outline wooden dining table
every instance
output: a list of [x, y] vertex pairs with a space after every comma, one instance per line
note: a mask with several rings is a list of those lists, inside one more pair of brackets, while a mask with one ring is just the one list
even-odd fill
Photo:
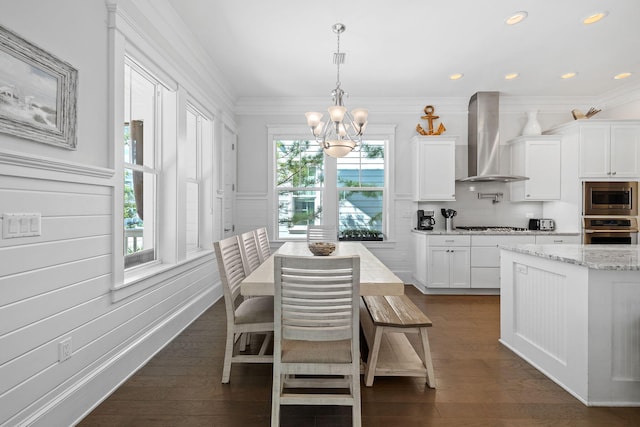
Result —
[[[376, 295], [402, 295], [404, 291], [404, 283], [361, 243], [357, 242], [337, 242], [335, 251], [330, 256], [341, 256], [358, 255], [360, 259], [360, 292], [361, 296]], [[241, 282], [241, 294], [247, 296], [274, 295], [274, 254], [302, 256], [314, 256], [309, 250], [306, 242], [286, 242], [273, 254], [268, 258], [255, 270]]]

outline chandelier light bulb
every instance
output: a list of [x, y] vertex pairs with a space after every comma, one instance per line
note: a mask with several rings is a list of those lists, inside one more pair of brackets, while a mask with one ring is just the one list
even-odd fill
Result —
[[323, 121], [320, 121], [316, 126], [312, 128], [313, 130], [313, 135], [317, 137], [321, 135], [325, 124]]
[[323, 116], [323, 114], [318, 112], [308, 112], [304, 114], [306, 115], [308, 125], [309, 126], [313, 129], [317, 127], [321, 120]]
[[368, 114], [368, 110], [361, 108], [356, 108], [351, 111], [351, 113], [354, 119], [355, 124], [359, 126], [357, 127], [362, 127], [367, 122]]
[[346, 110], [345, 106], [336, 105], [328, 108], [329, 113], [331, 118], [331, 121], [335, 122], [339, 122], [338, 123], [343, 121]]

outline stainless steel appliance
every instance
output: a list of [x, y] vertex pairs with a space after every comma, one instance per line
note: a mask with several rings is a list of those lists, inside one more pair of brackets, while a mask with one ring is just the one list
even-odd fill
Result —
[[583, 217], [583, 244], [638, 244], [638, 227], [637, 218], [631, 217]]
[[432, 230], [435, 223], [434, 212], [433, 210], [417, 210], [417, 225], [416, 230]]
[[533, 218], [529, 220], [528, 229], [530, 230], [551, 231], [555, 230], [555, 223], [553, 219], [535, 219]]
[[586, 181], [583, 186], [583, 216], [598, 215], [603, 215], [610, 216], [615, 215], [632, 216], [636, 216], [638, 212], [637, 198], [638, 198], [638, 182], [598, 182]]
[[468, 177], [460, 180], [464, 182], [507, 182], [528, 180], [528, 177], [500, 173], [500, 163], [499, 108], [499, 92], [477, 92], [470, 98], [468, 110]]

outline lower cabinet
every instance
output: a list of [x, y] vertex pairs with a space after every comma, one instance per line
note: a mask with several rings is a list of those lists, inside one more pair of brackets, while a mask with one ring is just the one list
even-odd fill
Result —
[[535, 236], [531, 235], [505, 236], [488, 235], [484, 236], [473, 235], [471, 238], [471, 265], [470, 282], [471, 288], [484, 288], [482, 289], [500, 288], [500, 252], [499, 245], [531, 244], [535, 243]]
[[427, 287], [434, 288], [470, 288], [470, 282], [469, 270], [470, 264], [470, 236], [462, 236], [440, 235], [428, 237], [428, 242], [427, 257], [428, 261], [427, 282]]
[[424, 286], [427, 284], [427, 267], [428, 259], [427, 250], [428, 244], [426, 235], [421, 233], [412, 233], [414, 242], [414, 254], [413, 273], [413, 277], [419, 285]]
[[483, 289], [500, 289], [500, 251], [499, 246], [509, 246], [521, 244], [580, 244], [581, 238], [580, 234], [570, 235], [539, 235], [532, 234], [502, 235], [467, 235], [449, 234], [429, 235], [421, 233], [413, 233], [414, 241], [414, 253], [413, 276], [417, 283], [428, 288], [460, 288]]

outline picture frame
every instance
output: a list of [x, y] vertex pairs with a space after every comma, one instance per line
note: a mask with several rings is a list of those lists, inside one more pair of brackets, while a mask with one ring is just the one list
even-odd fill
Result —
[[0, 26], [0, 132], [31, 140], [53, 145], [72, 150], [77, 148], [77, 94], [78, 72], [74, 67], [33, 44], [6, 28]]

